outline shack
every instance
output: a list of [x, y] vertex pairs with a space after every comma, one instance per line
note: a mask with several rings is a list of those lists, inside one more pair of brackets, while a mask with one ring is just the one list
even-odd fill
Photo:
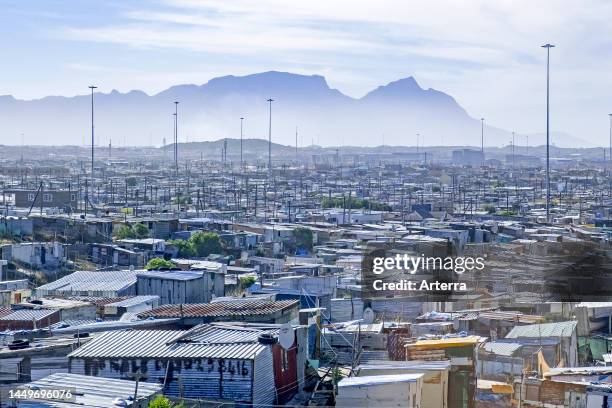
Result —
[[275, 382], [273, 369], [272, 345], [259, 343], [258, 339], [262, 331], [249, 329], [200, 327], [189, 331], [153, 330], [105, 332], [69, 355], [70, 373], [117, 379], [129, 379], [136, 373], [141, 373], [141, 381], [148, 383], [164, 384], [163, 393], [169, 396], [198, 399], [212, 399], [242, 404], [272, 404], [276, 401]]

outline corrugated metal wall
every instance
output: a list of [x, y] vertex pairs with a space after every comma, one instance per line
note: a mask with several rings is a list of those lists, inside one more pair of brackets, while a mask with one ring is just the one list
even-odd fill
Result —
[[168, 364], [168, 359], [70, 359], [70, 373], [80, 374], [119, 379], [133, 379], [132, 373], [140, 372], [146, 375], [143, 381], [154, 383], [165, 384], [164, 395], [196, 399], [225, 399], [237, 402], [250, 402], [254, 394], [263, 401], [273, 401], [274, 380], [272, 370], [272, 358], [270, 353], [268, 349], [263, 353], [263, 361], [259, 364], [258, 373], [255, 377], [259, 384], [252, 388], [253, 374], [253, 360], [205, 359], [174, 359]]
[[138, 276], [137, 283], [137, 291], [138, 295], [156, 295], [160, 296], [160, 304], [205, 303], [210, 302], [211, 296], [208, 283], [204, 277], [197, 279], [184, 281], [180, 280], [153, 278], [155, 277]]
[[266, 347], [265, 350], [258, 354], [255, 360], [254, 376], [253, 401], [253, 405], [266, 404], [274, 404], [276, 397], [276, 391], [273, 370], [273, 361], [272, 352], [270, 347]]

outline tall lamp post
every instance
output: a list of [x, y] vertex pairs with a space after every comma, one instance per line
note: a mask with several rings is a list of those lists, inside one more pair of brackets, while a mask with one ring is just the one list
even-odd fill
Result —
[[550, 62], [550, 49], [554, 47], [554, 45], [548, 43], [542, 46], [542, 48], [546, 48], [547, 53], [546, 76], [546, 217], [547, 223], [550, 222], [550, 116], [549, 112], [550, 102], [550, 78], [549, 74]]
[[178, 178], [179, 167], [178, 169], [178, 106], [179, 102], [175, 100], [174, 105], [175, 103], [175, 111], [174, 116], [175, 121], [174, 126], [175, 130], [174, 135], [174, 149], [175, 173]]
[[271, 98], [270, 98], [266, 101], [269, 102], [269, 144], [268, 148], [269, 152], [268, 157], [268, 167], [270, 173], [272, 171], [271, 150], [272, 145], [271, 136], [272, 115], [272, 102], [275, 101]]
[[484, 157], [484, 118], [481, 118], [481, 153], [483, 162], [482, 164], [484, 165], [485, 158]]
[[94, 91], [97, 87], [92, 85], [88, 87], [91, 91], [91, 189], [92, 195], [89, 197], [90, 201], [93, 196], [94, 188]]
[[609, 114], [610, 122], [610, 127], [609, 146], [609, 156], [608, 154], [609, 160], [612, 160], [612, 113]]
[[244, 167], [243, 156], [243, 123], [244, 117], [241, 117], [240, 120], [240, 167], [242, 168]]

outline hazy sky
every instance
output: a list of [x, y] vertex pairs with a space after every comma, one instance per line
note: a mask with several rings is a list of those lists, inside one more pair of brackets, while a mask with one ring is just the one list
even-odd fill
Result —
[[179, 83], [203, 83], [216, 76], [275, 70], [324, 75], [331, 86], [358, 98], [373, 88], [402, 77], [414, 76], [421, 85], [450, 93], [474, 117], [484, 116], [489, 124], [521, 133], [545, 131], [545, 50], [539, 47], [548, 41], [557, 45], [551, 52], [552, 128], [601, 144], [608, 144], [609, 114], [612, 109], [612, 2], [601, 0], [561, 1], [458, 1], [312, 0], [299, 2], [280, 0], [38, 1], [0, 1], [0, 93], [27, 99], [50, 95], [86, 94], [89, 83], [97, 84], [101, 91], [141, 89], [150, 94]]

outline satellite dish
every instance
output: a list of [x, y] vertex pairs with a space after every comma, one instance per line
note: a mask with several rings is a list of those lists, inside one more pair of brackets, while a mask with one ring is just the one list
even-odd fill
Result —
[[295, 340], [295, 333], [293, 328], [291, 324], [285, 323], [280, 327], [279, 332], [279, 342], [282, 348], [286, 350], [290, 349], [293, 345]]
[[368, 307], [369, 308], [364, 309], [363, 314], [363, 320], [365, 324], [372, 324], [374, 321], [374, 313], [372, 309]]

